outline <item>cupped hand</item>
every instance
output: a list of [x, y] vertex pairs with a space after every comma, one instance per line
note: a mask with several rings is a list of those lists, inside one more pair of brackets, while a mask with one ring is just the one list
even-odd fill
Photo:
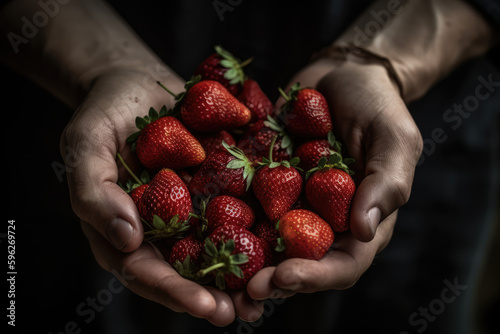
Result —
[[[331, 289], [345, 289], [354, 285], [371, 264], [376, 254], [382, 250], [390, 241], [395, 223], [398, 209], [408, 201], [410, 194], [416, 165], [422, 150], [422, 139], [419, 131], [398, 91], [398, 87], [382, 65], [351, 62], [340, 62], [324, 59], [310, 65], [296, 75], [290, 82], [289, 86], [297, 82], [303, 87], [313, 87], [320, 91], [328, 101], [332, 117], [334, 134], [346, 147], [348, 156], [356, 160], [352, 167], [356, 174], [357, 189], [351, 206], [350, 231], [336, 236], [332, 249], [319, 261], [300, 259], [289, 259], [274, 267], [269, 267], [256, 274], [249, 283], [247, 290], [251, 298], [264, 299], [290, 296], [298, 292], [312, 292]], [[277, 103], [277, 110], [284, 101], [280, 98]]]
[[123, 284], [140, 296], [154, 301], [178, 312], [186, 312], [196, 317], [205, 318], [217, 326], [228, 325], [238, 315], [243, 319], [251, 320], [263, 313], [262, 304], [251, 301], [244, 291], [228, 293], [204, 287], [180, 276], [166, 261], [155, 245], [143, 241], [143, 227], [136, 207], [130, 196], [117, 184], [119, 180], [123, 182], [130, 177], [116, 158], [118, 152], [135, 171], [139, 171], [139, 165], [125, 139], [135, 131], [135, 117], [147, 115], [150, 106], [158, 110], [164, 105], [171, 108], [176, 101], [156, 83], [157, 79], [175, 92], [184, 91], [184, 82], [174, 74], [167, 71], [153, 72], [141, 69], [117, 68], [105, 72], [95, 79], [86, 97], [65, 129], [61, 138], [61, 153], [65, 161], [72, 207], [74, 211], [81, 220], [82, 229], [88, 239], [95, 258], [101, 267], [116, 274]]

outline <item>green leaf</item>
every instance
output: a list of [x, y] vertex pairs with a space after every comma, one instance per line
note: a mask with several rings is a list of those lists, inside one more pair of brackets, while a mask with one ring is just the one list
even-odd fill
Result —
[[132, 143], [136, 142], [141, 133], [141, 131], [138, 131], [134, 133], [129, 136], [126, 140], [127, 143]]
[[250, 187], [252, 183], [252, 181], [254, 177], [255, 173], [252, 171], [253, 172], [249, 173], [246, 179], [246, 189], [247, 191]]
[[155, 215], [153, 217], [153, 225], [156, 229], [161, 230], [165, 228], [166, 226], [164, 222], [159, 216]]
[[279, 166], [280, 166], [280, 162], [271, 162], [269, 165], [269, 167], [270, 169], [275, 168]]
[[286, 248], [283, 237], [278, 237], [277, 240], [277, 246], [275, 247], [275, 251], [277, 252], [281, 252], [285, 251]]
[[224, 290], [226, 286], [225, 278], [223, 273], [217, 273], [215, 283], [216, 281], [216, 285], [220, 290]]
[[159, 115], [157, 111], [156, 111], [152, 106], [149, 110], [148, 116], [150, 120], [150, 121], [154, 121], [158, 119], [159, 117]]
[[231, 80], [238, 77], [238, 71], [234, 68], [229, 68], [224, 74], [224, 78]]
[[242, 253], [238, 253], [238, 254], [231, 255], [231, 263], [234, 264], [240, 265], [241, 264], [247, 263], [249, 260], [247, 255]]
[[204, 248], [207, 255], [211, 257], [211, 258], [215, 258], [217, 256], [218, 252], [217, 248], [213, 242], [210, 238], [206, 238], [204, 242], [205, 246]]
[[325, 157], [320, 158], [319, 163], [318, 161], [318, 166], [320, 169], [324, 168], [328, 160], [328, 158], [324, 156]]
[[232, 159], [226, 166], [226, 168], [233, 169], [238, 169], [244, 167], [245, 167], [246, 163], [245, 161], [237, 159]]
[[226, 59], [223, 59], [218, 63], [224, 67], [228, 68], [232, 68], [234, 66], [234, 62], [230, 60]]
[[298, 157], [294, 157], [290, 160], [290, 164], [293, 166], [295, 166], [299, 164], [300, 162], [300, 158]]
[[232, 273], [236, 276], [240, 278], [244, 278], [244, 274], [241, 268], [237, 265], [230, 265], [230, 268], [229, 266], [231, 273]]
[[354, 163], [355, 161], [355, 159], [351, 158], [344, 158], [343, 161], [344, 164], [349, 165]]
[[230, 239], [224, 244], [223, 245], [224, 247], [226, 252], [230, 253], [234, 251], [235, 247], [235, 243], [234, 239]]
[[281, 165], [286, 166], [284, 167], [290, 168], [291, 166], [289, 161], [285, 160], [281, 162]]
[[142, 130], [145, 126], [149, 124], [149, 122], [143, 117], [138, 117], [140, 116], [136, 117], [135, 122], [137, 128]]

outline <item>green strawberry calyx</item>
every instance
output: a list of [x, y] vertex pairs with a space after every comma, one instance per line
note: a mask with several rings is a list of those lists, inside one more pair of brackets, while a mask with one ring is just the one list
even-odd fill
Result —
[[204, 242], [204, 248], [205, 254], [202, 255], [205, 261], [203, 265], [204, 268], [199, 271], [197, 275], [203, 277], [211, 272], [215, 272], [215, 281], [216, 285], [220, 290], [224, 290], [226, 286], [225, 275], [232, 274], [240, 278], [244, 278], [244, 274], [240, 266], [240, 265], [248, 262], [248, 255], [241, 253], [232, 254], [235, 249], [235, 240], [229, 239], [226, 243], [224, 240], [220, 240], [218, 249], [210, 238], [206, 238]]
[[[284, 252], [286, 248], [285, 241], [284, 243], [284, 238], [280, 236], [276, 239], [277, 241], [277, 246], [275, 247], [275, 251], [278, 252]], [[279, 231], [279, 225], [280, 221], [278, 220], [275, 226], [275, 229]]]
[[311, 175], [320, 170], [329, 169], [333, 168], [340, 169], [344, 171], [350, 175], [354, 175], [354, 171], [353, 171], [347, 166], [355, 162], [355, 160], [351, 158], [345, 158], [338, 152], [334, 152], [328, 156], [321, 157], [318, 163], [318, 166], [311, 169], [306, 172], [306, 179], [308, 179]]
[[189, 216], [197, 219], [200, 220], [200, 225], [196, 232], [198, 237], [198, 238], [203, 239], [203, 235], [208, 229], [208, 225], [209, 223], [207, 218], [206, 217], [206, 208], [211, 196], [208, 196], [206, 199], [202, 200], [201, 199], [199, 212], [198, 214], [194, 213], [189, 213]]
[[279, 135], [280, 134], [276, 134], [273, 138], [270, 147], [269, 151], [269, 155], [268, 157], [264, 157], [262, 158], [262, 162], [257, 162], [258, 165], [260, 165], [259, 168], [265, 166], [269, 166], [270, 169], [275, 168], [279, 166], [284, 166], [288, 168], [293, 167], [298, 170], [303, 170], [296, 166], [300, 163], [300, 158], [298, 157], [294, 157], [288, 161], [289, 160], [283, 160], [279, 162], [273, 161], [273, 155], [272, 157], [274, 145]]
[[285, 130], [285, 127], [280, 125], [277, 120], [269, 115], [267, 115], [267, 119], [263, 122], [264, 125], [272, 130], [277, 133], [282, 138], [281, 143], [281, 148], [286, 150], [287, 153], [291, 156], [293, 153], [293, 141]]
[[165, 223], [162, 218], [156, 215], [153, 215], [152, 225], [145, 220], [141, 218], [142, 220], [151, 230], [144, 232], [144, 239], [147, 241], [154, 242], [162, 239], [169, 238], [181, 239], [185, 236], [182, 234], [190, 228], [189, 219], [185, 220], [179, 219], [179, 214], [177, 214], [172, 217], [168, 223]]
[[118, 185], [126, 192], [129, 193], [134, 189], [144, 184], [145, 184], [149, 183], [151, 179], [149, 174], [147, 170], [143, 170], [139, 176], [139, 177], [135, 174], [125, 162], [122, 156], [118, 153], [116, 154], [118, 159], [130, 175], [131, 175], [132, 179], [127, 180], [127, 181], [124, 185], [119, 182], [118, 181]]
[[233, 145], [233, 146], [228, 145], [225, 141], [221, 141], [223, 146], [229, 153], [236, 158], [232, 160], [226, 165], [226, 168], [232, 169], [236, 169], [243, 168], [243, 178], [246, 182], [246, 191], [250, 188], [255, 172], [254, 163], [252, 163], [241, 149]]
[[207, 284], [213, 279], [208, 276], [203, 277], [196, 274], [199, 272], [200, 268], [196, 263], [192, 262], [189, 253], [182, 262], [178, 260], [175, 261], [172, 266], [181, 276], [185, 278], [196, 282], [200, 284]]
[[285, 99], [285, 103], [282, 105], [281, 110], [284, 114], [286, 117], [287, 113], [287, 112], [291, 111], [293, 102], [295, 102], [297, 99], [298, 92], [303, 89], [300, 85], [299, 81], [291, 86], [287, 94], [280, 86], [278, 90], [281, 96]]
[[184, 91], [178, 94], [173, 93], [173, 92], [164, 85], [161, 82], [157, 81], [157, 84], [161, 86], [166, 92], [173, 96], [176, 102], [173, 108], [173, 113], [177, 116], [175, 117], [179, 117], [180, 113], [180, 108], [182, 104], [182, 101], [184, 98], [189, 89], [201, 81], [201, 75], [194, 75], [196, 76], [192, 76], [185, 84], [184, 87]]
[[131, 148], [134, 152], [136, 146], [136, 142], [140, 135], [143, 129], [149, 124], [163, 117], [169, 116], [176, 117], [175, 113], [172, 109], [168, 109], [164, 105], [159, 112], [152, 107], [149, 110], [148, 114], [142, 117], [137, 116], [135, 120], [135, 126], [140, 130], [131, 134], [126, 140], [126, 142], [132, 144]]
[[252, 62], [253, 58], [250, 58], [242, 62], [231, 53], [223, 48], [219, 44], [214, 47], [216, 53], [222, 58], [219, 63], [223, 67], [228, 69], [224, 74], [224, 78], [228, 80], [230, 85], [238, 84], [242, 84], [246, 80], [246, 76], [243, 68]]

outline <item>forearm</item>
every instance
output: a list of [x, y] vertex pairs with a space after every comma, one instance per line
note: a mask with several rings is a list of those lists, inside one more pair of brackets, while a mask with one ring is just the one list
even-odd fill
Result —
[[400, 1], [385, 0], [375, 2], [372, 7], [365, 11], [341, 37], [333, 44], [339, 46], [336, 52], [338, 56], [356, 57], [348, 46], [359, 47], [389, 60], [401, 85], [401, 93], [407, 103], [422, 96], [431, 86], [449, 73], [462, 62], [485, 53], [496, 41], [495, 32], [482, 15], [466, 2], [459, 0], [426, 0]]
[[54, 5], [49, 10], [42, 8], [37, 0], [20, 0], [9, 3], [1, 12], [1, 31], [6, 37], [1, 54], [2, 60], [17, 71], [41, 85], [71, 107], [78, 105], [95, 78], [107, 72], [123, 67], [147, 73], [154, 77], [163, 76], [173, 73], [135, 34], [108, 4], [99, 0], [73, 0], [61, 5], [56, 1], [45, 1]]

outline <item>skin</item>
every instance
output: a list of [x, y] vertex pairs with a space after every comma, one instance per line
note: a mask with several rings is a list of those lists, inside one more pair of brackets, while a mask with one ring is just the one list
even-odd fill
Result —
[[[127, 274], [126, 286], [137, 294], [178, 312], [186, 312], [221, 327], [230, 323], [238, 316], [245, 321], [255, 321], [263, 314], [263, 304], [260, 300], [331, 289], [345, 289], [351, 287], [369, 267], [375, 255], [387, 245], [392, 235], [398, 208], [408, 201], [416, 163], [422, 149], [422, 139], [397, 86], [384, 67], [375, 62], [318, 60], [301, 71], [290, 81], [290, 85], [298, 81], [305, 86], [315, 87], [324, 94], [334, 113], [337, 135], [346, 142], [349, 153], [356, 161], [354, 168], [361, 181], [352, 205], [351, 232], [338, 236], [331, 251], [320, 261], [290, 259], [277, 266], [263, 269], [250, 280], [246, 291], [227, 293], [204, 287], [183, 278], [168, 264], [156, 247], [143, 241], [143, 228], [136, 208], [131, 198], [117, 185], [117, 181], [127, 179], [127, 171], [115, 160], [118, 152], [136, 172], [137, 162], [125, 140], [134, 130], [135, 116], [143, 116], [151, 106], [158, 110], [164, 105], [172, 106], [175, 100], [154, 83], [158, 80], [175, 92], [183, 91], [184, 81], [156, 56], [105, 3], [97, 0], [73, 1], [67, 4], [27, 43], [20, 45], [17, 54], [9, 44], [2, 50], [2, 61], [40, 84], [76, 111], [61, 137], [61, 152], [66, 164], [71, 203], [98, 263], [106, 270]], [[7, 4], [1, 11], [0, 28], [4, 34], [21, 31], [19, 17], [30, 17], [40, 9], [36, 1], [20, 0]], [[446, 52], [457, 54], [457, 50], [447, 47]], [[466, 47], [469, 43], [456, 43], [455, 47]], [[401, 68], [408, 59], [399, 59]], [[284, 102], [279, 99], [277, 107]]]

